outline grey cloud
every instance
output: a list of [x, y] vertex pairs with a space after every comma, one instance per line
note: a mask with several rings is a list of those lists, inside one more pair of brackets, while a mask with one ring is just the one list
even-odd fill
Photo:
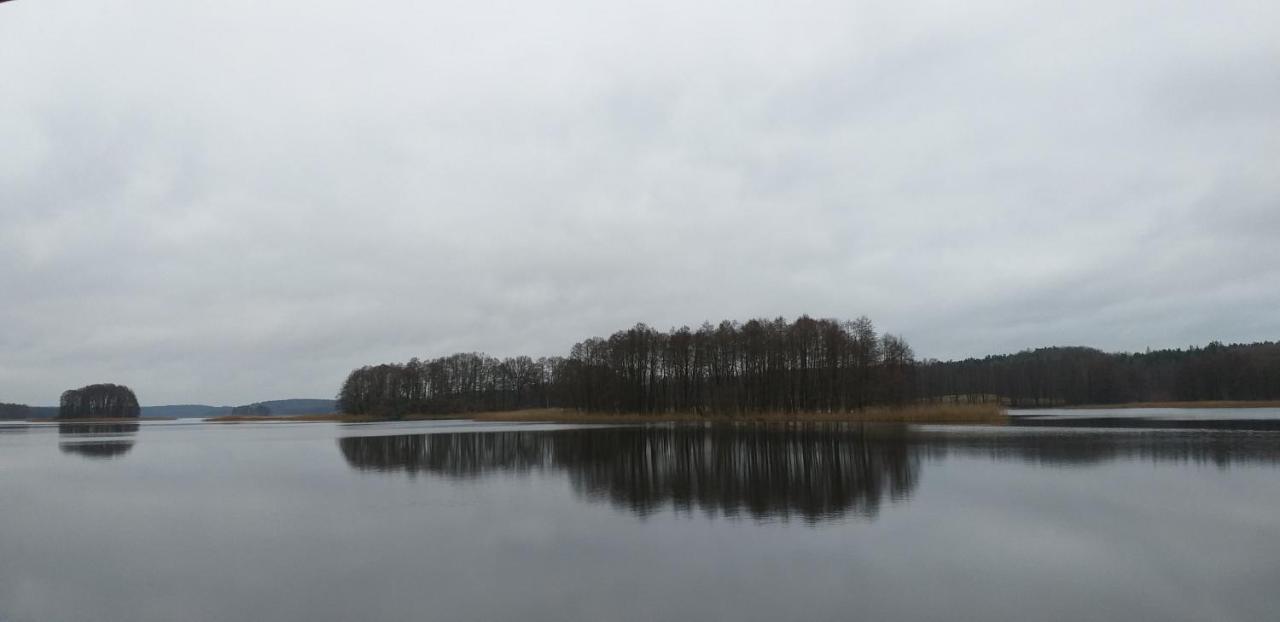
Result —
[[764, 315], [872, 316], [882, 329], [906, 335], [920, 356], [950, 358], [1065, 342], [1121, 349], [1278, 338], [1278, 180], [1280, 8], [1247, 3], [1170, 5], [1154, 16], [1142, 2], [1085, 4], [813, 2], [789, 7], [719, 3], [480, 2], [464, 6], [398, 3], [356, 10], [346, 3], [146, 2], [113, 8], [43, 0], [7, 3], [0, 10], [0, 331], [0, 400], [51, 404], [62, 389], [96, 381], [128, 382], [145, 402], [244, 402], [281, 397], [330, 395], [350, 367], [465, 350], [542, 355], [564, 353], [574, 341], [642, 321], [661, 327]]

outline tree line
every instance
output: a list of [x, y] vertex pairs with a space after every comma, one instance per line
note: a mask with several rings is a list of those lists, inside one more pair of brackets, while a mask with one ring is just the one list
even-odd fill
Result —
[[32, 411], [29, 405], [12, 403], [0, 403], [0, 420], [14, 419], [15, 420], [24, 420], [32, 417]]
[[1085, 347], [1048, 347], [1011, 354], [944, 362], [929, 359], [919, 364], [916, 371], [917, 391], [921, 399], [978, 401], [998, 399], [1012, 406], [1023, 407], [1177, 401], [1280, 400], [1280, 343], [1270, 342], [1225, 345], [1216, 341], [1204, 347], [1154, 350], [1141, 353], [1108, 353]]
[[430, 359], [362, 367], [351, 372], [338, 394], [338, 408], [346, 413], [386, 416], [560, 407], [592, 412], [738, 414], [752, 413], [845, 412], [871, 406], [933, 401], [962, 402], [996, 401], [1016, 407], [1179, 401], [1280, 400], [1280, 343], [1222, 344], [1134, 353], [1108, 353], [1088, 347], [1054, 347], [955, 361], [917, 360], [903, 338], [879, 333], [865, 316], [849, 322], [803, 316], [792, 321], [757, 319], [659, 331], [644, 324], [574, 344], [567, 356], [495, 358], [481, 353], [465, 353]]
[[841, 321], [803, 316], [793, 321], [756, 319], [741, 323], [731, 321], [660, 331], [641, 323], [605, 338], [594, 337], [575, 344], [567, 356], [535, 359], [524, 356], [500, 359], [476, 352], [431, 359], [362, 367], [351, 372], [338, 393], [339, 408], [345, 413], [396, 416], [411, 413], [456, 413], [541, 407], [562, 407], [595, 412], [736, 414], [770, 412], [821, 412], [848, 411], [874, 405], [900, 404], [914, 399], [915, 360], [910, 346], [899, 336], [878, 334], [869, 318]]
[[345, 413], [396, 416], [412, 413], [435, 414], [472, 412], [558, 406], [562, 402], [552, 397], [557, 388], [554, 380], [564, 360], [559, 358], [542, 358], [535, 360], [524, 356], [501, 359], [478, 353], [461, 353], [426, 361], [415, 358], [404, 364], [384, 364], [363, 367], [352, 371], [342, 386], [338, 398], [339, 409]]

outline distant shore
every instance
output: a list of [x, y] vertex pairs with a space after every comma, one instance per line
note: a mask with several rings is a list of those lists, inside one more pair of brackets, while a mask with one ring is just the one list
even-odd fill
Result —
[[618, 424], [680, 422], [821, 422], [955, 424], [1000, 424], [1007, 421], [1007, 412], [998, 404], [948, 405], [913, 406], [900, 408], [879, 407], [850, 412], [754, 413], [735, 415], [706, 415], [694, 413], [658, 413], [652, 414], [596, 413], [554, 408], [490, 412], [408, 415], [398, 418], [338, 414], [283, 416], [240, 416], [228, 415], [209, 418], [205, 421], [221, 423], [286, 422], [330, 422], [357, 423], [459, 419], [496, 422], [581, 423]]

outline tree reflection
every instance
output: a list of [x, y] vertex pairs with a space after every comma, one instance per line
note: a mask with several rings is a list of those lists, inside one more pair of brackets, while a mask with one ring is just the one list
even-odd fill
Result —
[[496, 473], [559, 472], [566, 474], [576, 492], [587, 499], [605, 501], [643, 516], [667, 506], [686, 512], [697, 510], [713, 515], [787, 519], [795, 516], [811, 522], [849, 515], [875, 516], [885, 501], [909, 498], [918, 483], [922, 462], [956, 456], [1020, 462], [1044, 466], [1085, 466], [1112, 461], [1187, 462], [1227, 468], [1234, 464], [1280, 464], [1280, 434], [1271, 431], [1134, 429], [1124, 430], [1018, 428], [928, 428], [826, 424], [761, 425], [744, 424], [590, 428], [544, 431], [469, 432], [340, 438], [339, 447], [349, 465], [362, 470], [470, 478]]
[[23, 423], [17, 424], [4, 423], [0, 425], [0, 434], [24, 434], [28, 432], [31, 426], [28, 424]]
[[130, 452], [135, 443], [135, 436], [141, 424], [133, 423], [59, 423], [58, 427], [60, 437], [59, 448], [62, 452], [79, 455], [91, 459], [114, 459]]
[[1064, 428], [1055, 430], [1039, 429], [988, 431], [949, 430], [945, 431], [919, 431], [913, 434], [913, 444], [923, 448], [934, 458], [950, 455], [980, 456], [996, 460], [1014, 460], [1048, 466], [1083, 466], [1118, 460], [1156, 462], [1179, 462], [1215, 465], [1224, 469], [1236, 464], [1280, 463], [1280, 433], [1262, 430], [1203, 429], [1199, 430], [1153, 429], [1099, 430]]
[[605, 500], [642, 516], [668, 505], [682, 511], [699, 510], [711, 515], [785, 519], [799, 517], [810, 522], [850, 515], [874, 516], [884, 501], [909, 497], [917, 482], [919, 466], [900, 430], [871, 435], [846, 426], [679, 426], [403, 435], [341, 438], [337, 443], [350, 466], [364, 470], [470, 478], [493, 472], [557, 471], [567, 473], [576, 492], [591, 500]]

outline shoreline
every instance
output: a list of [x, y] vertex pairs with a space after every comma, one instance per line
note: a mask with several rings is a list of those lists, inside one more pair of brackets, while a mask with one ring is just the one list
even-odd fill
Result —
[[995, 404], [981, 405], [951, 405], [896, 408], [881, 407], [848, 412], [752, 413], [737, 415], [706, 415], [694, 413], [657, 413], [653, 414], [585, 412], [555, 408], [489, 412], [409, 415], [398, 418], [340, 414], [281, 416], [222, 416], [204, 419], [213, 423], [255, 423], [318, 422], [363, 423], [444, 420], [468, 420], [482, 422], [633, 424], [652, 423], [697, 422], [739, 423], [744, 422], [831, 422], [876, 423], [965, 424], [1004, 424], [1008, 419], [1006, 408]]
[[[411, 414], [396, 418], [367, 415], [350, 415], [338, 413], [297, 415], [224, 415], [201, 419], [205, 422], [229, 424], [242, 423], [306, 423], [310, 422], [369, 423], [445, 420], [467, 420], [483, 422], [630, 424], [692, 422], [738, 423], [743, 422], [835, 422], [868, 423], [967, 424], [975, 425], [1007, 423], [1010, 412], [1053, 409], [1072, 410], [1117, 409], [1193, 409], [1280, 408], [1280, 400], [1239, 401], [1235, 400], [1216, 401], [1172, 401], [1060, 406], [1024, 407], [1005, 406], [995, 402], [971, 404], [926, 404], [899, 408], [878, 407], [846, 412], [758, 413], [730, 415], [687, 413], [632, 413], [580, 412], [569, 409], [555, 408], [439, 414]], [[113, 419], [92, 422], [118, 422], [123, 420]], [[175, 420], [162, 418], [145, 418], [142, 420]]]

